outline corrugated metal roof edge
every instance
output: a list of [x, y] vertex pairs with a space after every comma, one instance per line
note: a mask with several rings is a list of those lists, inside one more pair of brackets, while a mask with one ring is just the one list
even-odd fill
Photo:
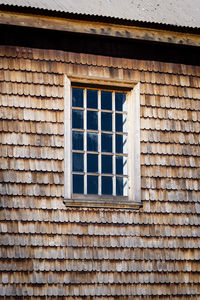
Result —
[[124, 25], [135, 26], [151, 28], [161, 28], [165, 30], [183, 32], [200, 33], [200, 27], [183, 26], [175, 25], [167, 23], [162, 23], [150, 22], [139, 20], [134, 20], [122, 18], [104, 16], [104, 15], [85, 14], [79, 13], [70, 12], [66, 12], [59, 10], [51, 10], [42, 8], [38, 8], [29, 6], [25, 6], [5, 4], [0, 4], [0, 9], [8, 11], [22, 12], [22, 8], [23, 8], [23, 12], [27, 13], [31, 13], [40, 14], [48, 16], [52, 16], [52, 15], [64, 18], [68, 17], [69, 18], [74, 19], [74, 18], [78, 19], [96, 21], [102, 21], [106, 23], [122, 24], [122, 20]]

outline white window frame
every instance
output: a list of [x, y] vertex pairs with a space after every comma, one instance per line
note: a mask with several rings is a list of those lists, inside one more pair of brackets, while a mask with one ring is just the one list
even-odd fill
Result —
[[[117, 80], [84, 76], [82, 77], [70, 75], [65, 75], [64, 94], [64, 201], [66, 206], [100, 207], [117, 208], [138, 209], [141, 205], [141, 188], [140, 143], [140, 83], [138, 82], [123, 80]], [[89, 195], [73, 195], [72, 190], [72, 114], [72, 84], [83, 84], [87, 89], [87, 84], [101, 90], [103, 86], [110, 89], [116, 90], [116, 87], [122, 88], [127, 91], [127, 100], [128, 138], [128, 197], [123, 196]]]

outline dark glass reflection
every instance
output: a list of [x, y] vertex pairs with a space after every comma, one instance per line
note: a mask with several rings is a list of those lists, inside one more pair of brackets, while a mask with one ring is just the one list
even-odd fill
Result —
[[98, 194], [98, 176], [94, 176], [88, 175], [87, 178], [87, 193], [90, 194]]
[[106, 131], [112, 131], [112, 113], [110, 113], [102, 112], [101, 115], [101, 130]]
[[112, 110], [112, 92], [106, 91], [101, 91], [101, 109], [110, 110]]
[[87, 172], [93, 172], [91, 173], [98, 172], [98, 155], [96, 154], [87, 154]]
[[102, 164], [102, 173], [111, 174], [112, 174], [112, 156], [110, 155], [102, 155], [101, 166]]
[[83, 154], [81, 153], [73, 153], [72, 158], [73, 156], [73, 164], [72, 162], [73, 171], [79, 172], [83, 172], [84, 168], [84, 163]]
[[122, 156], [116, 156], [116, 174], [121, 175], [126, 175], [127, 171], [126, 173], [127, 167], [127, 158], [126, 158]]
[[79, 88], [72, 88], [72, 106], [75, 107], [83, 107], [83, 89]]
[[126, 136], [122, 135], [120, 135], [116, 134], [116, 153], [126, 153], [126, 144], [127, 140]]
[[126, 95], [125, 93], [117, 93], [116, 91], [115, 96], [115, 110], [118, 111], [125, 111]]
[[96, 90], [89, 90], [88, 88], [87, 93], [87, 108], [95, 108], [95, 110], [98, 106], [98, 91]]
[[83, 129], [83, 111], [79, 110], [72, 110], [72, 128]]
[[124, 187], [123, 184], [124, 186], [123, 180], [124, 182], [123, 178], [117, 177], [116, 178], [116, 195], [123, 196], [124, 194]]
[[112, 134], [106, 134], [102, 133], [101, 136], [101, 151], [104, 152], [112, 152]]
[[127, 121], [126, 114], [116, 114], [115, 119], [116, 132], [125, 132], [126, 130], [126, 123]]
[[98, 151], [98, 135], [99, 134], [95, 133], [88, 132], [87, 135], [87, 150], [90, 151]]
[[87, 129], [96, 130], [98, 129], [98, 113], [94, 111], [87, 111]]
[[72, 149], [75, 150], [83, 150], [83, 132], [73, 131], [72, 134]]
[[82, 194], [84, 193], [84, 176], [82, 175], [73, 175], [73, 193], [77, 193]]
[[102, 176], [102, 194], [105, 195], [112, 195], [112, 191], [113, 187], [112, 177]]

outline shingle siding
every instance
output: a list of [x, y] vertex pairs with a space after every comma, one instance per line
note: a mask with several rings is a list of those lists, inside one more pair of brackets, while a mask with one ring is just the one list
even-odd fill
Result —
[[[0, 172], [0, 205], [1, 255], [0, 268], [3, 272], [0, 276], [0, 296], [15, 300], [17, 295], [22, 299], [41, 299], [45, 297], [49, 299], [105, 299], [171, 299], [175, 300], [200, 299], [199, 277], [200, 273], [200, 216], [199, 157], [200, 67], [152, 61], [143, 61], [64, 52], [59, 51], [0, 46], [1, 119]], [[77, 208], [66, 208], [63, 202], [64, 180], [63, 170], [64, 166], [64, 77], [65, 73], [105, 77], [112, 75], [115, 79], [133, 79], [141, 83], [141, 161], [142, 207], [139, 211], [107, 209]]]

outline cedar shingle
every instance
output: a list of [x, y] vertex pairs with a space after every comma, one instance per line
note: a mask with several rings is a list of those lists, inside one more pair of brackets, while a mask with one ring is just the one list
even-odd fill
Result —
[[[104, 284], [123, 283], [125, 284], [130, 283], [168, 283], [188, 283], [190, 279], [192, 283], [198, 283], [198, 277], [194, 274], [190, 275], [190, 278], [188, 273], [173, 274], [172, 273], [170, 277], [168, 274], [156, 273], [155, 274], [143, 273], [140, 276], [136, 273], [131, 274], [127, 273], [127, 275], [122, 277], [119, 273], [115, 272], [116, 273], [111, 273], [103, 272], [105, 273], [93, 272], [90, 276], [86, 273], [82, 272], [66, 272], [64, 277], [61, 272], [59, 276], [54, 272], [48, 274], [40, 272], [38, 272], [28, 276], [26, 273], [21, 273], [21, 282], [28, 284], [45, 284], [47, 283], [52, 284], [52, 283], [56, 284], [60, 283], [61, 284], [67, 284], [71, 283], [72, 284], [81, 283], [85, 284], [96, 283], [106, 283]], [[2, 276], [1, 283], [6, 284], [10, 282], [15, 283], [19, 283], [16, 279], [17, 272], [13, 274], [6, 273]]]
[[183, 74], [187, 75], [200, 76], [200, 70], [199, 66], [193, 66], [177, 65], [170, 63], [163, 63], [154, 61], [150, 62], [146, 61], [141, 61], [128, 59], [114, 58], [102, 56], [89, 55], [74, 53], [65, 53], [61, 51], [50, 50], [44, 49], [46, 50], [42, 50], [27, 48], [18, 48], [19, 51], [17, 53], [15, 47], [11, 47], [11, 55], [8, 54], [7, 50], [1, 47], [1, 51], [0, 55], [3, 57], [18, 57], [21, 61], [23, 57], [31, 59], [40, 60], [44, 63], [40, 64], [44, 66], [45, 60], [60, 62], [59, 61], [65, 62], [80, 63], [89, 65], [91, 64], [100, 66], [121, 67], [132, 69], [136, 69], [148, 71], [163, 72], [170, 74], [170, 73], [175, 74], [181, 75]]
[[198, 121], [200, 112], [196, 111], [183, 110], [173, 109], [167, 110], [163, 108], [157, 108], [141, 106], [141, 117], [148, 118], [171, 120], [175, 120], [196, 122]]
[[48, 85], [58, 85], [63, 86], [63, 76], [61, 75], [47, 74], [36, 72], [35, 73], [31, 72], [14, 71], [6, 70], [2, 70], [0, 73], [0, 81], [11, 82], [26, 83], [30, 83]]
[[[46, 261], [35, 260], [34, 270], [30, 259], [27, 259], [25, 264], [23, 260], [9, 260], [0, 262], [0, 267], [2, 271], [49, 271], [55, 272], [76, 271], [89, 271], [89, 272], [93, 271], [124, 272], [174, 272], [199, 272], [200, 268], [198, 262], [194, 261], [186, 261], [188, 262], [180, 261], [159, 260], [157, 261], [150, 260], [138, 261], [122, 261], [124, 262], [111, 261], [109, 265], [103, 261], [100, 263], [97, 261], [92, 260], [88, 260], [88, 264], [85, 264], [85, 261], [81, 260], [77, 266], [76, 261], [72, 260], [65, 260], [61, 261], [57, 260], [44, 260]], [[154, 250], [159, 258], [163, 250]], [[148, 251], [150, 255], [153, 251]], [[198, 273], [197, 276], [198, 279]]]
[[63, 122], [63, 112], [58, 111], [44, 110], [29, 109], [19, 108], [13, 108], [7, 107], [3, 109], [1, 116], [2, 119], [15, 120], [19, 120], [43, 122], [47, 121], [48, 122], [54, 122], [52, 123], [59, 122]]
[[188, 168], [175, 168], [159, 166], [147, 167], [145, 165], [141, 167], [141, 172], [142, 176], [151, 177], [158, 177], [163, 178], [161, 177], [176, 178], [187, 178], [192, 179], [190, 178], [197, 179], [200, 177], [200, 172], [199, 168], [192, 169]]
[[50, 135], [52, 136], [47, 135], [43, 136], [45, 135], [28, 134], [6, 133], [4, 135], [0, 137], [0, 142], [5, 145], [19, 145], [26, 146], [31, 145], [39, 147], [54, 147], [58, 148], [63, 147], [64, 143], [64, 137], [56, 136]]
[[1, 131], [7, 132], [26, 133], [30, 133], [47, 134], [51, 135], [53, 134], [58, 135], [62, 135], [64, 134], [64, 130], [63, 125], [62, 123], [54, 122], [55, 123], [47, 122], [41, 122], [23, 121], [17, 120], [13, 121], [11, 117], [10, 119], [12, 120], [6, 121], [8, 120], [3, 120], [0, 124], [1, 127]]
[[147, 117], [149, 118], [141, 118], [141, 129], [148, 129], [157, 130], [170, 131], [174, 132], [175, 131], [180, 132], [178, 131], [185, 132], [191, 132], [200, 133], [200, 126], [199, 122], [189, 121], [184, 121], [164, 119], [159, 120], [157, 119], [151, 118]]
[[[200, 154], [199, 145], [199, 87], [200, 67], [152, 61], [145, 61], [72, 53], [65, 53], [61, 51], [0, 46], [0, 79], [3, 93], [0, 98], [2, 120], [0, 128], [3, 132], [2, 143], [0, 147], [1, 186], [0, 214], [2, 238], [0, 242], [2, 245], [1, 256], [7, 258], [0, 261], [0, 268], [6, 272], [0, 279], [4, 283], [0, 292], [10, 298], [25, 295], [50, 298], [64, 295], [68, 300], [79, 299], [78, 295], [93, 295], [95, 299], [114, 299], [114, 295], [126, 300], [143, 296], [156, 300], [163, 298], [167, 300], [192, 299], [200, 294], [198, 279], [200, 270], [199, 231], [200, 218], [199, 213], [199, 200], [198, 171]], [[138, 212], [109, 209], [94, 209], [66, 208], [63, 202], [63, 162], [64, 156], [63, 141], [64, 121], [63, 75], [70, 73], [76, 75], [85, 75], [107, 77], [112, 76], [119, 79], [133, 79], [141, 82], [141, 129], [142, 198], [143, 206]]]
[[1, 94], [0, 103], [3, 107], [28, 108], [33, 108], [38, 110], [42, 109], [47, 110], [55, 110], [62, 111], [64, 108], [63, 98], [59, 98], [61, 99], [53, 98], [50, 97], [48, 98], [34, 97], [28, 96], [21, 95], [23, 96], [15, 95], [16, 96], [10, 95], [2, 95]]
[[198, 157], [183, 157], [179, 155], [159, 155], [149, 154], [148, 156], [146, 155], [142, 155], [141, 158], [141, 165], [145, 167], [146, 168], [148, 168], [148, 166], [161, 166], [178, 167], [182, 167], [199, 168], [200, 164]]

